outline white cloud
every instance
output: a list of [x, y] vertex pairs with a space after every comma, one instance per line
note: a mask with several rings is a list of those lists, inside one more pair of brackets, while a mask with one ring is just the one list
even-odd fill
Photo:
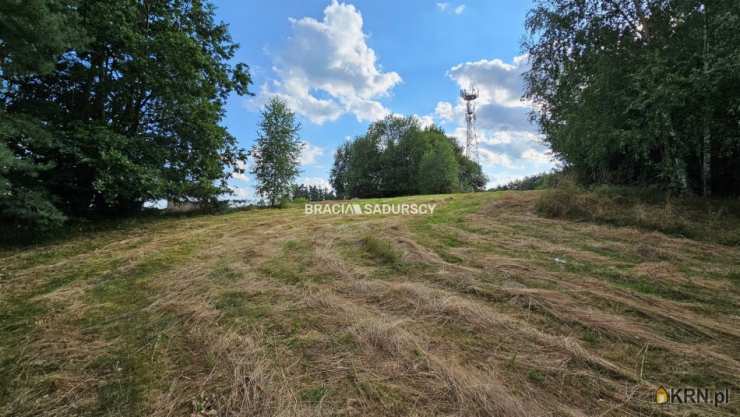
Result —
[[521, 155], [522, 159], [528, 160], [539, 163], [550, 163], [554, 162], [552, 158], [545, 152], [539, 151], [532, 148], [527, 148]]
[[241, 161], [237, 161], [236, 166], [241, 170], [246, 171], [243, 173], [234, 172], [232, 176], [233, 178], [244, 182], [248, 181], [247, 172], [247, 167], [245, 162]]
[[501, 166], [509, 168], [514, 167], [511, 158], [507, 155], [502, 153], [498, 153], [490, 150], [486, 148], [481, 147], [479, 150], [481, 161], [482, 163], [494, 166]]
[[313, 185], [314, 186], [318, 186], [324, 188], [333, 189], [333, 188], [327, 179], [320, 177], [301, 177], [295, 182], [298, 184], [303, 184], [307, 186]]
[[520, 98], [523, 92], [523, 83], [522, 74], [529, 67], [527, 54], [513, 58], [512, 63], [505, 63], [501, 59], [483, 60], [462, 63], [454, 66], [448, 71], [448, 76], [454, 80], [462, 88], [468, 88], [475, 86], [479, 91], [480, 96], [477, 102], [483, 104], [495, 104], [506, 107], [529, 107], [528, 103], [522, 102]]
[[420, 116], [414, 113], [413, 117], [418, 120], [419, 124], [422, 128], [426, 128], [431, 126], [434, 124], [434, 120], [432, 116], [430, 115], [426, 115]]
[[324, 153], [324, 148], [311, 144], [310, 142], [304, 141], [303, 144], [304, 144], [301, 155], [300, 160], [300, 165], [306, 166], [307, 165], [312, 165], [316, 163], [316, 159]]
[[461, 15], [465, 9], [465, 4], [460, 4], [454, 7], [448, 2], [437, 2], [436, 5], [439, 11], [445, 13], [445, 12], [457, 15]]
[[501, 131], [490, 131], [489, 135], [481, 137], [481, 142], [490, 145], [500, 145], [516, 143], [523, 143], [530, 142], [539, 143], [541, 137], [537, 133], [529, 131], [515, 131], [503, 130]]
[[253, 188], [249, 187], [230, 187], [233, 193], [230, 197], [231, 199], [244, 200], [250, 201], [256, 198], [255, 193]]
[[[508, 62], [497, 58], [480, 60], [461, 63], [452, 67], [447, 73], [459, 89], [477, 87], [480, 96], [475, 100], [477, 133], [481, 166], [490, 179], [489, 186], [499, 185], [508, 181], [548, 170], [556, 166], [541, 138], [536, 126], [529, 121], [529, 113], [532, 109], [531, 103], [520, 100], [524, 87], [522, 73], [529, 68], [526, 54], [514, 58]], [[444, 101], [438, 102], [434, 112], [438, 119], [451, 123], [453, 134], [464, 147], [465, 139], [465, 101], [459, 98], [453, 103]]]
[[279, 78], [268, 85], [262, 85], [262, 96], [277, 95], [285, 99], [293, 110], [317, 124], [335, 120], [345, 113], [353, 114], [359, 121], [376, 121], [390, 113], [378, 99], [388, 95], [393, 87], [402, 81], [397, 72], [384, 72], [378, 63], [376, 54], [366, 43], [367, 36], [363, 31], [363, 19], [361, 13], [352, 5], [333, 1], [324, 10], [322, 21], [309, 17], [291, 20], [293, 32], [283, 50], [276, 55], [273, 70]]
[[513, 181], [521, 179], [527, 176], [525, 175], [499, 175], [491, 178], [487, 185], [488, 188], [492, 188], [508, 184]]
[[452, 104], [448, 102], [440, 101], [442, 102], [438, 102], [435, 108], [435, 114], [442, 120], [448, 121], [453, 119], [454, 115], [454, 110]]

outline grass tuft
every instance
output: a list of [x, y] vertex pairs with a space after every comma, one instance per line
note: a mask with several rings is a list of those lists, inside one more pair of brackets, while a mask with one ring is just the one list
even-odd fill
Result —
[[387, 240], [377, 238], [373, 236], [366, 236], [361, 241], [362, 246], [367, 253], [372, 257], [383, 264], [397, 270], [401, 270], [405, 267], [405, 263], [403, 262], [401, 253]]
[[629, 226], [702, 241], [713, 242], [733, 246], [740, 246], [740, 204], [734, 200], [706, 200], [688, 197], [677, 198], [655, 191], [653, 195], [647, 196], [644, 190], [621, 187], [601, 186], [589, 191], [578, 187], [569, 182], [562, 182], [559, 187], [543, 191], [536, 205], [536, 210], [541, 214], [548, 217], [607, 224], [620, 227]]

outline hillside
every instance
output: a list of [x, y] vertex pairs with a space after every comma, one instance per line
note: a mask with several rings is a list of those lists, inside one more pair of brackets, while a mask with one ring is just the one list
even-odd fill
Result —
[[146, 221], [38, 247], [0, 252], [0, 416], [292, 416], [331, 415], [354, 416], [506, 416], [739, 415], [740, 401], [723, 406], [655, 405], [655, 390], [659, 385], [727, 388], [740, 393], [740, 248], [634, 229], [543, 218], [534, 211], [538, 191], [410, 197], [395, 200], [438, 203], [432, 216], [305, 216], [302, 208], [247, 211]]

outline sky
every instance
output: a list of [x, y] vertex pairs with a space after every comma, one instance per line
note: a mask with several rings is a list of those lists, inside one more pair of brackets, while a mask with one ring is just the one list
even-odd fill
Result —
[[[298, 183], [327, 186], [335, 150], [343, 142], [365, 133], [369, 124], [390, 114], [415, 115], [422, 125], [434, 123], [464, 143], [464, 105], [458, 89], [475, 86], [480, 92], [476, 110], [481, 165], [489, 180], [488, 187], [504, 184], [514, 179], [551, 170], [555, 165], [542, 142], [537, 127], [529, 122], [530, 105], [520, 99], [523, 87], [521, 75], [527, 68], [527, 58], [520, 46], [525, 33], [523, 23], [531, 2], [524, 0], [469, 1], [375, 0], [292, 0], [262, 1], [216, 0], [217, 19], [227, 23], [234, 41], [241, 45], [233, 61], [248, 63], [253, 80], [251, 97], [233, 95], [229, 100], [224, 124], [246, 150], [251, 148], [256, 138], [261, 108], [272, 95], [282, 97], [295, 113], [302, 126], [300, 134], [304, 144]], [[236, 199], [254, 200], [254, 178], [247, 174], [234, 176], [230, 181]]]

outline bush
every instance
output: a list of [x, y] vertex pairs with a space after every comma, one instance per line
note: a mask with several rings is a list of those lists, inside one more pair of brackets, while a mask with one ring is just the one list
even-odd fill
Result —
[[536, 204], [536, 210], [542, 215], [553, 218], [560, 218], [621, 226], [631, 226], [699, 240], [731, 245], [740, 245], [740, 203], [736, 200], [706, 200], [689, 197], [678, 198], [654, 188], [599, 186], [589, 190], [577, 186], [571, 179], [561, 181], [557, 187], [543, 191]]
[[297, 205], [303, 205], [309, 202], [309, 201], [310, 200], [305, 197], [303, 197], [293, 198], [292, 202]]

